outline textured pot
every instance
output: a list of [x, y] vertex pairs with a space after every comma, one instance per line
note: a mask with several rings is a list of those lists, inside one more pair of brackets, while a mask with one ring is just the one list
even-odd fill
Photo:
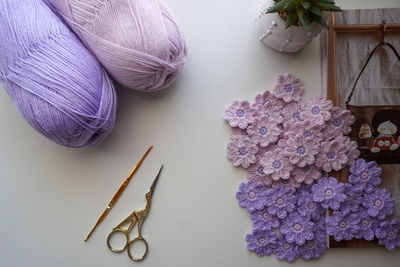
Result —
[[[260, 42], [261, 41], [269, 47], [281, 52], [295, 52], [302, 49], [325, 28], [324, 27], [314, 22], [307, 27], [301, 26], [292, 26], [286, 29], [285, 27], [285, 23], [280, 16], [279, 13], [266, 14], [266, 10], [274, 5], [274, 0], [262, 0], [260, 3], [260, 9], [259, 14], [256, 20]], [[325, 11], [324, 17], [325, 19], [329, 16]]]

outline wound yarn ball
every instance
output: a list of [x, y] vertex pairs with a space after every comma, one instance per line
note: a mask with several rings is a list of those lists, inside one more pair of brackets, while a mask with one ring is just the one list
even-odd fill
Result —
[[56, 143], [68, 147], [81, 147], [95, 145], [102, 141], [113, 128], [115, 120], [116, 102], [116, 96], [112, 81], [96, 59], [85, 47], [79, 39], [61, 20], [43, 0], [22, 1], [18, 0], [2, 0], [0, 4], [0, 50], [2, 54], [0, 58], [0, 81], [20, 113], [33, 128]]
[[48, 0], [99, 60], [116, 81], [129, 88], [144, 91], [156, 91], [170, 86], [184, 65], [186, 57], [186, 46], [182, 32], [173, 14], [163, 0], [52, 0]]

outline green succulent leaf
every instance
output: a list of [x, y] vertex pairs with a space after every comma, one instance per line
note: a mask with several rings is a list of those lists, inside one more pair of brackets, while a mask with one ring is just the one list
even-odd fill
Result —
[[321, 16], [322, 16], [322, 13], [318, 6], [313, 6], [308, 10], [311, 12], [316, 15]]
[[296, 10], [292, 10], [288, 12], [286, 22], [286, 28], [290, 27], [291, 26], [297, 21], [298, 21], [298, 18]]
[[309, 13], [305, 13], [300, 20], [303, 26], [307, 27], [312, 21], [309, 15]]
[[318, 16], [316, 15], [314, 16], [313, 17], [313, 21], [314, 21], [319, 24], [326, 28], [328, 28], [328, 25], [327, 25], [325, 20], [324, 20], [322, 16]]
[[288, 1], [284, 7], [284, 10], [291, 10], [295, 9], [298, 4], [297, 2], [296, 4], [296, 1], [295, 1], [292, 0]]
[[321, 2], [322, 3], [316, 3], [316, 4], [319, 8], [320, 10], [331, 11], [342, 11], [340, 7], [339, 7], [334, 4], [325, 3]]
[[308, 10], [312, 5], [310, 2], [306, 1], [302, 1], [301, 4], [301, 5], [304, 9]]
[[283, 0], [279, 2], [278, 2], [273, 6], [268, 9], [267, 13], [273, 13], [278, 12], [285, 9], [284, 8], [284, 7], [289, 0]]
[[298, 8], [297, 6], [296, 12], [297, 10], [297, 14], [300, 19], [302, 19], [302, 18], [306, 12], [306, 9], [301, 6], [299, 6]]

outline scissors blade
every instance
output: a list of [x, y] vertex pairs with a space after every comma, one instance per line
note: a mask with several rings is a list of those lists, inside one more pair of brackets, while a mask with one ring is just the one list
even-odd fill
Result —
[[154, 189], [157, 183], [160, 176], [161, 172], [163, 168], [163, 165], [162, 165], [157, 175], [152, 184], [150, 188], [149, 192], [152, 196], [152, 194], [154, 191]]

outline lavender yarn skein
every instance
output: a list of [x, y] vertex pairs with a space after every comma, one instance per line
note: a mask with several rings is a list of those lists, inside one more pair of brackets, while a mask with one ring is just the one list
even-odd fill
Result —
[[2, 54], [0, 58], [0, 81], [20, 113], [33, 128], [56, 143], [69, 147], [78, 147], [91, 146], [101, 142], [112, 129], [115, 121], [116, 101], [115, 91], [111, 80], [98, 62], [84, 46], [81, 42], [63, 23], [44, 1], [40, 0], [23, 1], [19, 0], [1, 0], [0, 5], [0, 50]]
[[178, 25], [174, 16], [163, 0], [48, 0], [58, 11], [75, 32], [114, 78], [120, 83], [130, 88], [142, 91], [156, 91], [170, 86], [184, 65], [186, 57], [186, 46], [182, 32]]

